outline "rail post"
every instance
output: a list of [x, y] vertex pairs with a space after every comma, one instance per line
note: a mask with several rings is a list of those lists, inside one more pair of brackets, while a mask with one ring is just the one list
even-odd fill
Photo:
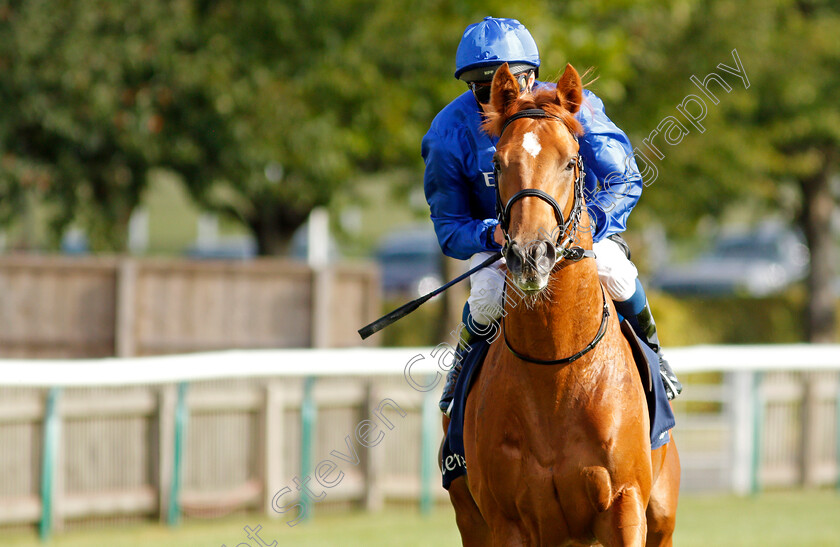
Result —
[[41, 502], [42, 506], [41, 517], [39, 524], [39, 536], [42, 541], [48, 541], [52, 532], [54, 523], [53, 505], [55, 500], [56, 466], [60, 445], [61, 423], [58, 408], [61, 388], [51, 388], [47, 394], [43, 427], [43, 450], [41, 472]]
[[[424, 515], [430, 514], [432, 507], [432, 501], [431, 480], [433, 467], [432, 462], [436, 459], [435, 440], [437, 409], [435, 391], [424, 392], [422, 407], [422, 423], [420, 465], [420, 512]], [[431, 374], [428, 378], [430, 384], [434, 378]]]
[[[309, 376], [304, 379], [303, 393], [303, 397], [301, 405], [301, 476], [303, 481], [310, 475], [312, 468], [313, 439], [315, 432], [317, 420], [317, 409], [314, 398], [314, 388], [316, 380], [315, 376]], [[310, 520], [315, 509], [310, 506], [310, 500], [305, 488], [301, 493], [300, 499], [303, 507], [310, 507], [305, 513], [304, 520]]]
[[760, 473], [761, 471], [761, 449], [763, 433], [764, 417], [764, 407], [765, 405], [762, 386], [763, 378], [763, 372], [752, 372], [752, 395], [751, 399], [754, 407], [753, 414], [752, 441], [753, 446], [752, 451], [752, 457], [750, 490], [751, 494], [759, 494], [761, 487]]
[[181, 513], [180, 503], [182, 480], [182, 464], [184, 448], [184, 443], [189, 415], [186, 401], [187, 389], [187, 382], [180, 382], [178, 386], [174, 430], [174, 439], [172, 473], [167, 519], [167, 523], [171, 526], [180, 525]]

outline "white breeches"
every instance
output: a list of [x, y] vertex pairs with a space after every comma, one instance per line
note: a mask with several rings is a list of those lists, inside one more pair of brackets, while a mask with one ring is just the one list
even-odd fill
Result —
[[592, 245], [596, 256], [596, 264], [599, 278], [607, 293], [615, 301], [621, 302], [628, 300], [635, 293], [638, 274], [637, 268], [627, 257], [619, 244], [612, 240], [606, 238]]
[[[500, 317], [503, 310], [502, 304], [505, 275], [501, 268], [505, 261], [501, 258], [493, 264], [478, 271], [470, 276], [470, 283], [471, 287], [468, 301], [471, 317], [473, 322], [480, 325], [488, 325]], [[469, 269], [474, 268], [491, 256], [492, 252], [481, 252], [473, 255], [469, 262]]]
[[[625, 301], [633, 295], [636, 288], [637, 268], [626, 256], [621, 248], [616, 242], [606, 238], [592, 245], [596, 255], [596, 265], [600, 281], [611, 298], [616, 301]], [[482, 325], [488, 325], [500, 317], [503, 310], [503, 292], [505, 275], [500, 269], [504, 262], [503, 258], [493, 264], [475, 273], [470, 276], [471, 289], [468, 301], [472, 318], [475, 323]], [[472, 256], [469, 263], [469, 268], [473, 268], [488, 258], [493, 253], [481, 252]]]

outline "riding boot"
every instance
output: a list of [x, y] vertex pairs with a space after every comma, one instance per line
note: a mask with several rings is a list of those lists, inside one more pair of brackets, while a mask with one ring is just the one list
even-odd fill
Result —
[[649, 347], [655, 351], [659, 359], [660, 374], [665, 388], [668, 400], [672, 400], [681, 392], [683, 388], [668, 362], [662, 354], [656, 327], [649, 304], [645, 300], [645, 305], [641, 312], [634, 317], [627, 318], [636, 333]]
[[461, 372], [464, 361], [472, 350], [474, 344], [489, 335], [490, 330], [486, 325], [478, 324], [472, 316], [469, 301], [463, 305], [461, 328], [459, 334], [458, 346], [455, 353], [453, 365], [447, 375], [439, 405], [440, 409], [445, 415], [449, 416], [451, 412], [457, 379]]
[[443, 388], [443, 392], [439, 403], [439, 407], [444, 414], [449, 417], [454, 396], [456, 383], [462, 369], [463, 362], [467, 355], [471, 350], [471, 344], [476, 341], [477, 337], [466, 328], [462, 328], [459, 343], [453, 359], [453, 365], [447, 374], [446, 380]]
[[614, 302], [616, 309], [620, 315], [628, 321], [637, 335], [657, 354], [659, 361], [660, 374], [669, 400], [675, 398], [682, 390], [682, 386], [669, 364], [662, 354], [656, 327], [645, 292], [640, 280], [636, 279], [636, 287], [632, 296], [628, 300]]

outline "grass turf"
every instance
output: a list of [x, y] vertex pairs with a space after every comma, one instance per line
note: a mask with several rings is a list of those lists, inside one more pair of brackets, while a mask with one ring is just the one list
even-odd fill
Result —
[[[263, 526], [259, 533], [265, 545], [290, 546], [304, 545], [308, 547], [450, 546], [461, 545], [451, 509], [441, 506], [425, 518], [412, 509], [390, 509], [376, 515], [358, 513], [318, 514], [310, 521], [291, 528], [281, 520], [269, 520], [265, 515], [250, 515], [203, 521], [190, 520], [173, 529], [153, 524], [115, 526], [56, 534], [48, 545], [59, 547], [136, 547], [143, 546], [166, 547], [257, 547], [262, 543], [248, 538], [243, 528]], [[675, 546], [680, 547], [704, 546], [763, 547], [798, 545], [833, 547], [840, 545], [840, 493], [823, 491], [771, 492], [751, 498], [739, 498], [731, 496], [684, 496], [680, 501]], [[1, 537], [0, 544], [12, 547], [33, 547], [41, 544], [33, 534], [18, 533]]]

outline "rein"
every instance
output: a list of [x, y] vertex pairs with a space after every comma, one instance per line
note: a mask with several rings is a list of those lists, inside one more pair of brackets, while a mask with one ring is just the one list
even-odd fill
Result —
[[[495, 167], [496, 195], [496, 207], [500, 226], [504, 235], [505, 244], [502, 252], [503, 256], [511, 242], [508, 232], [510, 210], [515, 202], [526, 197], [536, 197], [546, 202], [553, 208], [560, 232], [557, 243], [551, 243], [555, 248], [555, 262], [552, 268], [553, 272], [561, 260], [567, 260], [560, 267], [588, 258], [596, 258], [593, 250], [571, 245], [578, 227], [583, 208], [584, 196], [584, 174], [582, 156], [578, 153], [575, 160], [577, 173], [574, 183], [574, 201], [568, 219], [564, 220], [562, 209], [553, 196], [539, 189], [524, 189], [517, 192], [503, 205], [501, 198], [500, 185], [500, 171], [497, 163]], [[609, 309], [603, 286], [599, 284], [601, 288], [603, 307], [601, 324], [593, 340], [584, 348], [571, 356], [559, 359], [547, 360], [530, 357], [515, 350], [508, 340], [503, 317], [501, 323], [504, 341], [508, 350], [521, 360], [540, 365], [558, 365], [567, 364], [575, 361], [593, 349], [605, 335], [608, 323]], [[501, 129], [500, 137], [511, 123], [516, 120], [526, 118], [536, 119], [547, 118], [563, 121], [541, 109], [527, 109], [516, 113], [506, 120]], [[576, 142], [578, 142], [577, 136], [573, 134]]]
[[527, 356], [515, 350], [511, 345], [507, 337], [506, 329], [504, 329], [504, 322], [502, 317], [502, 322], [503, 339], [508, 350], [521, 360], [540, 365], [558, 365], [567, 364], [575, 361], [593, 349], [601, 340], [605, 335], [608, 323], [609, 313], [608, 305], [604, 291], [603, 286], [601, 287], [603, 306], [602, 319], [598, 330], [592, 341], [585, 347], [573, 355], [563, 358], [551, 360], [545, 360]]

